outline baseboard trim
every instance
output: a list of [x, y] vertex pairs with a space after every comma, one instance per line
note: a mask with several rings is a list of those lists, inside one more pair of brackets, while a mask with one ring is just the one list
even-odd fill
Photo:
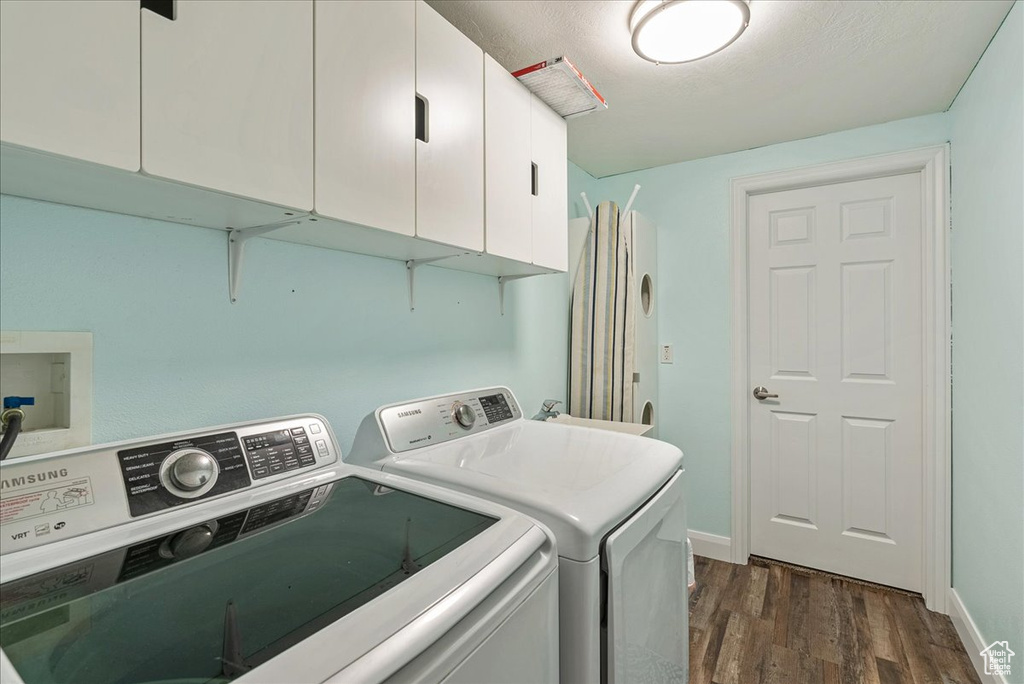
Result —
[[[984, 673], [984, 658], [980, 654], [987, 646], [977, 627], [954, 588], [949, 588], [948, 593], [947, 607], [949, 616], [983, 684], [1008, 684], [1006, 678], [1000, 675], [990, 675]], [[1010, 663], [1016, 670], [1016, 663]]]
[[706, 557], [725, 562], [732, 562], [732, 548], [731, 539], [728, 537], [692, 530], [688, 530], [688, 536], [692, 545], [693, 553], [696, 555]]

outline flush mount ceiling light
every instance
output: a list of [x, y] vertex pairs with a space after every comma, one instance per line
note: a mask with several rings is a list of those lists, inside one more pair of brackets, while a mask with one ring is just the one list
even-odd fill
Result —
[[649, 61], [661, 64], [677, 64], [696, 60], [720, 51], [738, 38], [749, 24], [749, 8], [746, 0], [641, 0], [636, 4], [630, 19], [630, 29], [632, 36], [632, 46], [639, 56]]

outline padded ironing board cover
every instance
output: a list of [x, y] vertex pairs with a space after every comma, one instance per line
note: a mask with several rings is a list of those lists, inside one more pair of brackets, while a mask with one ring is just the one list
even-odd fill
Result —
[[628, 227], [620, 225], [618, 205], [606, 200], [597, 206], [575, 278], [571, 307], [569, 414], [577, 417], [628, 422], [633, 422], [633, 390], [635, 331], [635, 299], [631, 236]]

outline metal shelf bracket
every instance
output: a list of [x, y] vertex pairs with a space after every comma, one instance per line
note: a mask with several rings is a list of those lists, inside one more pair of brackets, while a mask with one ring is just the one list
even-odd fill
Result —
[[414, 285], [415, 281], [415, 272], [418, 267], [435, 262], [450, 258], [449, 256], [407, 260], [405, 263], [407, 271], [409, 302], [410, 311], [415, 311]]
[[529, 274], [527, 275], [520, 275], [498, 276], [499, 309], [502, 316], [505, 314], [504, 303], [505, 284], [510, 281], [516, 280], [529, 277], [533, 275], [540, 275], [538, 274]]
[[229, 262], [228, 266], [229, 288], [229, 296], [232, 304], [237, 301], [241, 272], [244, 259], [245, 247], [248, 240], [287, 226], [295, 225], [301, 222], [301, 218], [266, 225], [242, 228], [233, 228], [228, 231], [228, 252]]

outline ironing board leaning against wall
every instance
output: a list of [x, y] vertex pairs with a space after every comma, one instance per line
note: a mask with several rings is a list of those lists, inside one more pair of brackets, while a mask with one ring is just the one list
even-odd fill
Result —
[[635, 325], [635, 297], [630, 238], [629, 232], [621, 226], [618, 205], [606, 200], [596, 207], [575, 278], [571, 305], [569, 414], [575, 417], [628, 422], [633, 422], [633, 392]]

